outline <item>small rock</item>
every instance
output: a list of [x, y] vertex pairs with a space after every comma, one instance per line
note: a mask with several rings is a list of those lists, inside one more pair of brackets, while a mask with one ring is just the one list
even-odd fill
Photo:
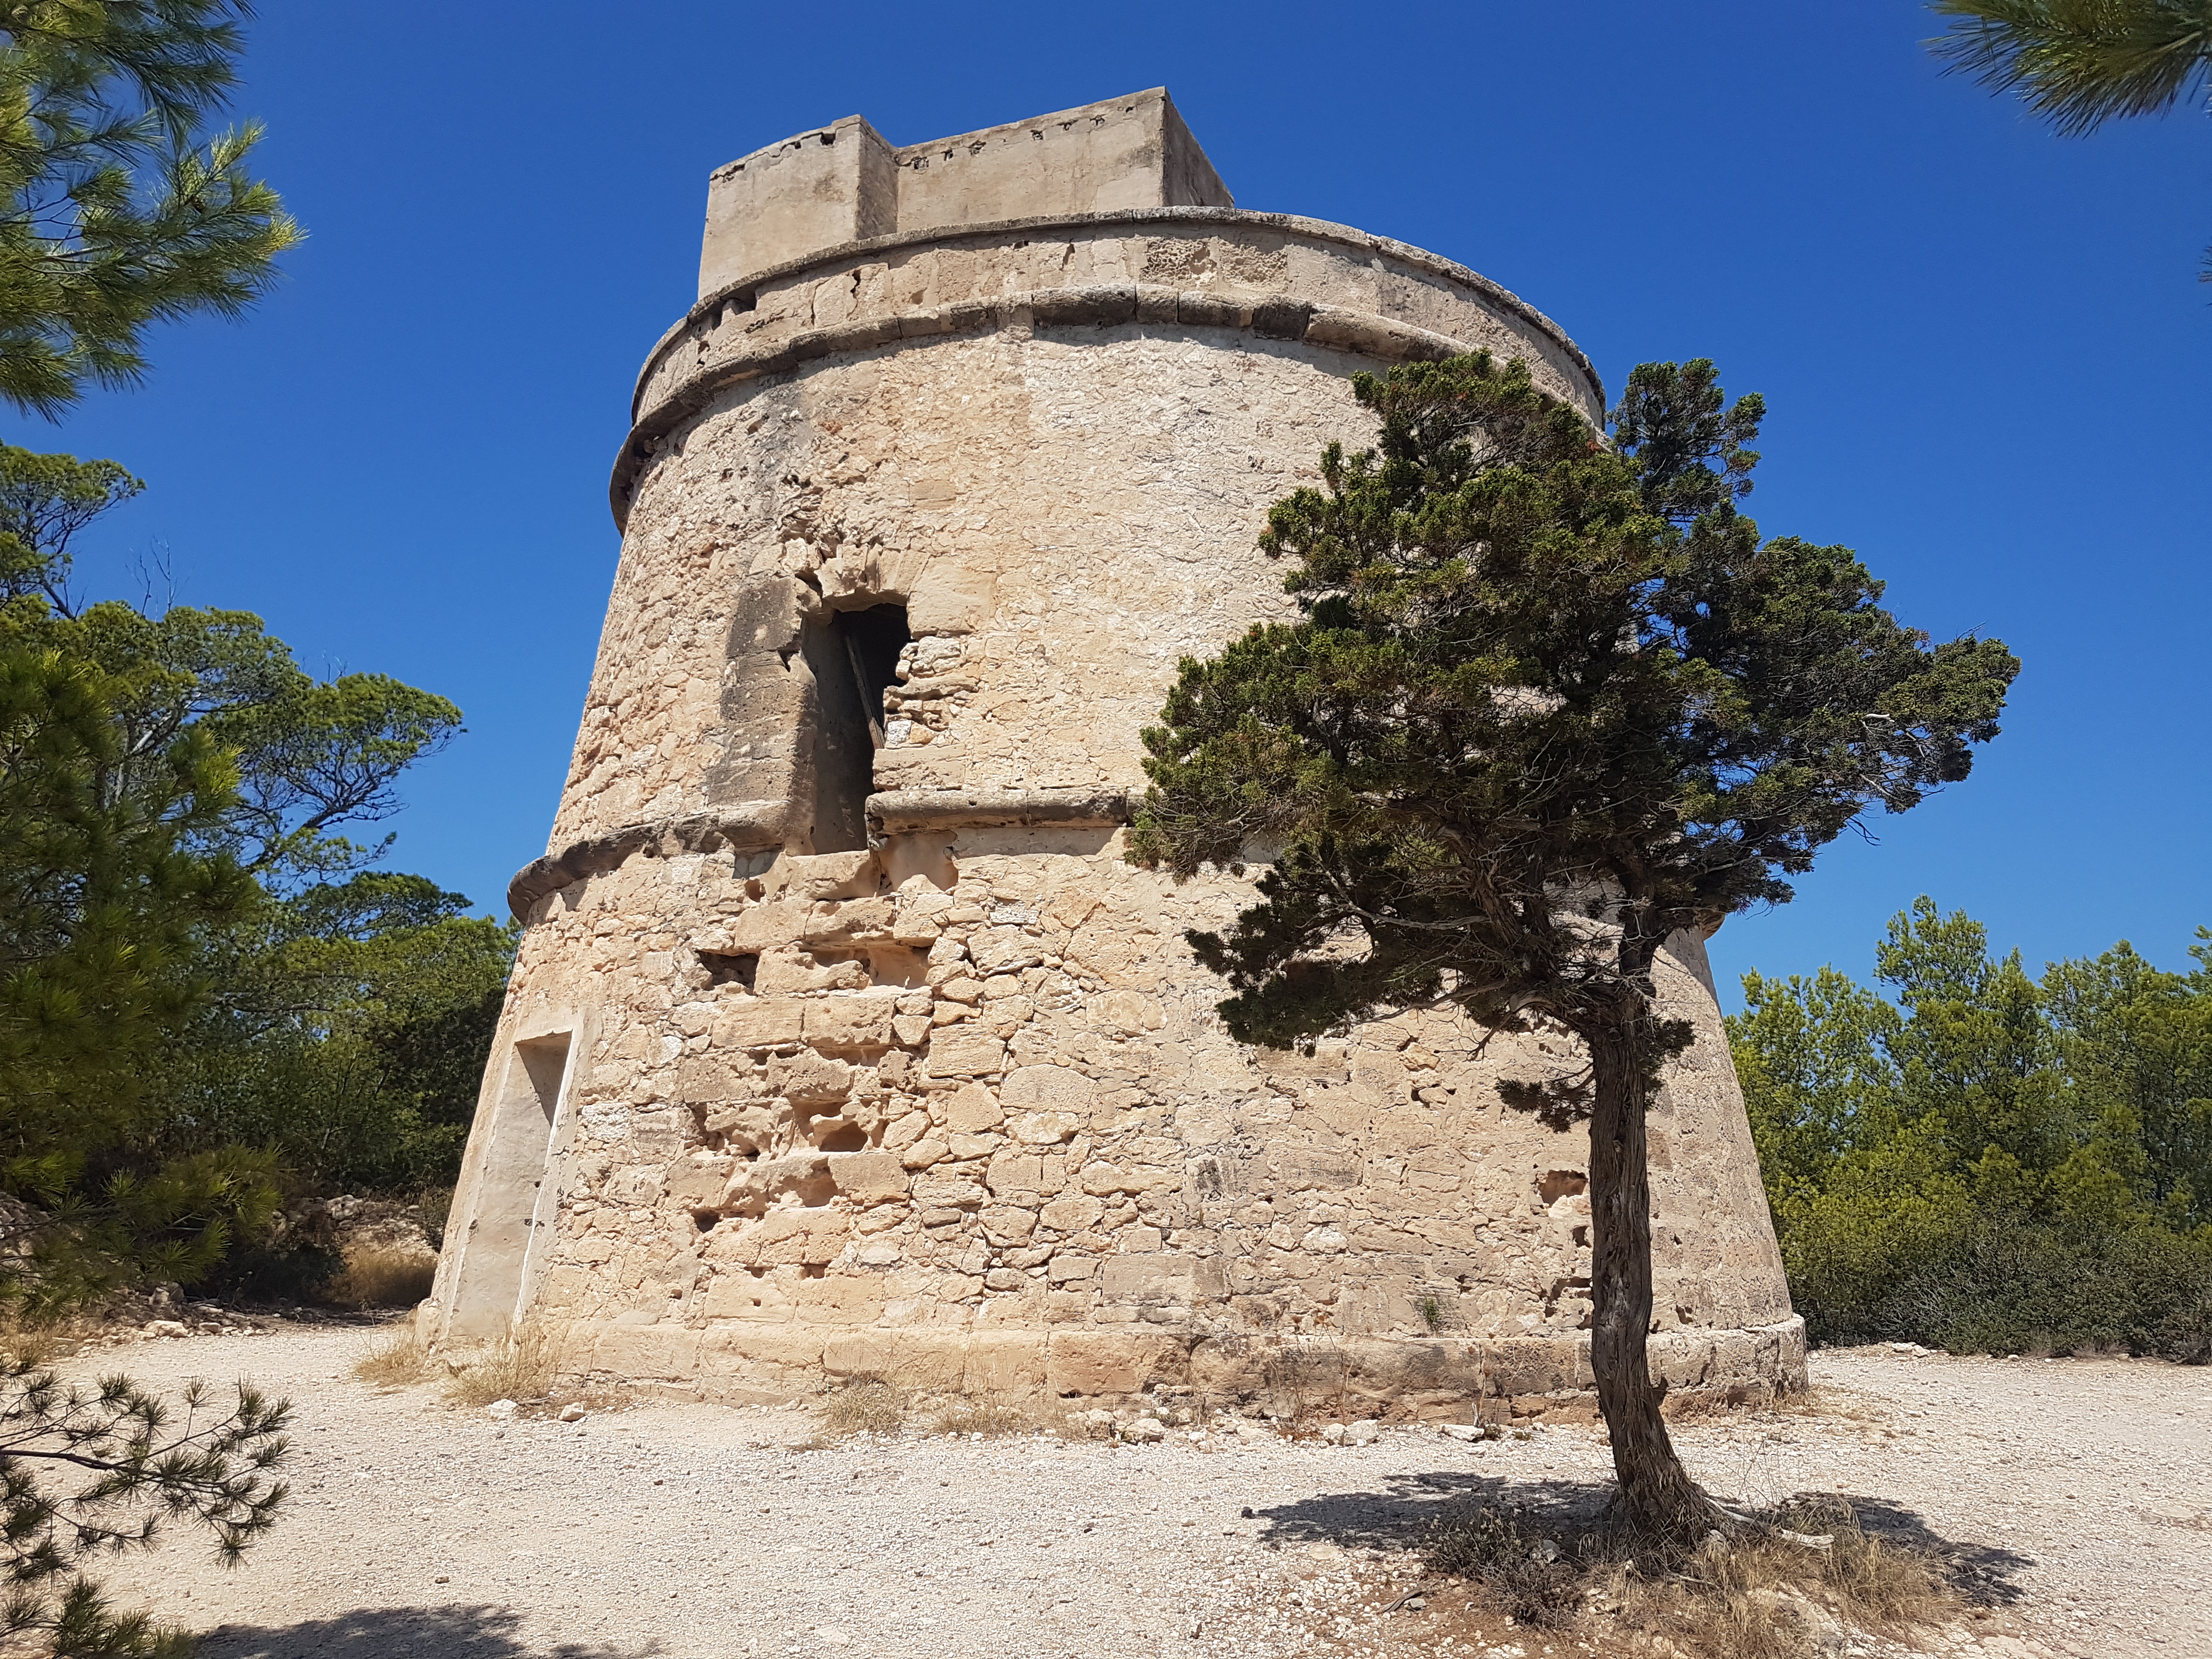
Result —
[[1539, 1540], [1531, 1551], [1531, 1559], [1547, 1565], [1556, 1562], [1559, 1558], [1561, 1552], [1557, 1541], [1548, 1537]]
[[440, 1575], [434, 1577], [433, 1583], [444, 1584], [450, 1583], [450, 1577], [447, 1575]]
[[1477, 1442], [1482, 1438], [1482, 1431], [1475, 1425], [1447, 1424], [1443, 1427], [1443, 1432], [1451, 1438], [1464, 1442]]
[[1155, 1418], [1140, 1417], [1122, 1426], [1121, 1433], [1125, 1441], [1146, 1443], [1164, 1440], [1167, 1431]]
[[1425, 1611], [1426, 1604], [1425, 1598], [1421, 1596], [1414, 1596], [1407, 1600], [1402, 1605], [1407, 1610], [1414, 1612]]
[[145, 1335], [159, 1338], [188, 1338], [192, 1334], [189, 1327], [180, 1322], [165, 1319], [155, 1319], [146, 1323], [143, 1328]]
[[503, 1421], [512, 1419], [516, 1413], [519, 1408], [517, 1402], [512, 1400], [501, 1400], [489, 1404], [484, 1408], [487, 1415], [495, 1419]]
[[1328, 1443], [1334, 1445], [1342, 1444], [1345, 1441], [1347, 1432], [1346, 1425], [1340, 1423], [1332, 1422], [1324, 1425], [1320, 1431], [1321, 1437]]
[[1382, 1436], [1379, 1424], [1373, 1419], [1362, 1419], [1349, 1425], [1345, 1431], [1345, 1438], [1350, 1443], [1359, 1445], [1370, 1445], [1377, 1443]]
[[588, 1415], [587, 1410], [581, 1403], [572, 1402], [562, 1407], [558, 1419], [564, 1423], [574, 1423], [581, 1421]]

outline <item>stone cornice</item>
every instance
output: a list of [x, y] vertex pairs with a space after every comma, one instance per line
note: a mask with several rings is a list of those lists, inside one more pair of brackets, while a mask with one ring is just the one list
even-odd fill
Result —
[[[717, 851], [761, 852], [784, 844], [786, 810], [781, 803], [762, 803], [647, 821], [595, 833], [526, 865], [510, 881], [507, 897], [514, 920], [525, 921], [534, 906], [551, 893], [592, 875], [610, 872], [640, 854], [658, 858]], [[1108, 789], [1045, 789], [1042, 790], [930, 790], [879, 792], [867, 798], [866, 816], [874, 834], [890, 835], [969, 827], [1019, 826], [1080, 828], [1118, 826], [1132, 822], [1134, 808], [1127, 792]]]
[[733, 299], [811, 270], [902, 249], [1025, 239], [1042, 232], [1136, 231], [1146, 226], [1274, 232], [1392, 259], [1462, 286], [1553, 342], [1585, 379], [1594, 405], [1603, 408], [1603, 386], [1589, 359], [1551, 319], [1496, 283], [1437, 254], [1343, 226], [1297, 216], [1212, 208], [1158, 208], [918, 231], [846, 244], [753, 276], [703, 297], [654, 347], [640, 374], [633, 398], [634, 422], [609, 481], [611, 506], [618, 526], [624, 526], [635, 481], [665, 436], [732, 386], [840, 354], [904, 342], [988, 332], [1011, 326], [1070, 326], [1140, 323], [1240, 329], [1262, 338], [1298, 341], [1389, 362], [1438, 359], [1472, 349], [1468, 342], [1370, 313], [1273, 292], [1191, 290], [1134, 282], [1027, 289], [865, 318], [744, 345], [700, 366], [647, 405], [647, 387], [670, 351]]

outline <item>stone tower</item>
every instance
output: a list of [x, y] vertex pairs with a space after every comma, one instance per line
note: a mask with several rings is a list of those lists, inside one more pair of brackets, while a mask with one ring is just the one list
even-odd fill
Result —
[[[1121, 860], [1141, 745], [1180, 657], [1209, 652], [1289, 605], [1255, 539], [1270, 501], [1311, 477], [1325, 443], [1370, 440], [1350, 374], [1481, 347], [1528, 361], [1539, 384], [1598, 420], [1603, 396], [1588, 360], [1547, 319], [1487, 280], [1434, 254], [1339, 225], [1238, 209], [1163, 89], [901, 149], [856, 116], [758, 150], [711, 176], [698, 301], [647, 358], [611, 489], [623, 541], [595, 671], [548, 853], [515, 877], [509, 899], [526, 927], [423, 1332], [439, 1344], [483, 1342], [528, 1316], [555, 1327], [568, 1367], [727, 1395], [781, 1393], [865, 1371], [941, 1388], [1070, 1395], [1187, 1386], [1249, 1401], [1309, 1386], [1461, 1414], [1479, 1391], [1528, 1400], [1588, 1384], [1586, 1141], [1504, 1111], [1493, 1085], [1547, 1065], [1535, 1040], [1473, 1056], [1473, 1032], [1427, 1016], [1381, 1021], [1306, 1058], [1239, 1047], [1211, 1012], [1224, 989], [1195, 965], [1182, 936], [1249, 902], [1254, 867], [1177, 885]], [[1678, 1387], [1799, 1380], [1804, 1363], [1700, 939], [1680, 937], [1662, 963], [1662, 994], [1698, 1037], [1669, 1076], [1654, 1123], [1658, 1364]]]

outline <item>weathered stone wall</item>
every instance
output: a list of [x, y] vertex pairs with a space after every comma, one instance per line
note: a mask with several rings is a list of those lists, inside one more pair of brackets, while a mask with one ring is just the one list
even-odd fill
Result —
[[[627, 531], [596, 672], [549, 854], [516, 879], [527, 927], [455, 1214], [500, 1218], [499, 1268], [467, 1279], [471, 1225], [456, 1226], [425, 1328], [445, 1334], [464, 1282], [564, 1327], [572, 1364], [726, 1391], [775, 1390], [871, 1370], [951, 1387], [1114, 1393], [1161, 1380], [1253, 1395], [1328, 1370], [1350, 1392], [1453, 1410], [1474, 1391], [1539, 1395], [1588, 1382], [1586, 1144], [1503, 1109], [1495, 1080], [1548, 1074], [1568, 1057], [1426, 1015], [1377, 1023], [1305, 1060], [1236, 1045], [1211, 1011], [1222, 993], [1182, 940], [1249, 902], [1256, 866], [1176, 886], [1120, 859], [1140, 744], [1176, 664], [1289, 607], [1255, 540], [1268, 502], [1313, 477], [1324, 444], [1368, 439], [1350, 373], [1479, 344], [1531, 361], [1542, 383], [1595, 414], [1601, 397], [1578, 352], [1511, 297], [1428, 256], [1304, 221], [1197, 211], [1107, 216], [842, 252], [761, 285], [744, 312], [705, 306], [656, 349], [616, 487]], [[1790, 1380], [1803, 1362], [1700, 943], [1678, 938], [1662, 963], [1663, 994], [1698, 1039], [1668, 1076], [1654, 1123], [1661, 1363], [1678, 1384]], [[855, 786], [840, 622], [890, 605], [909, 632]], [[557, 1100], [514, 1068], [567, 1033]], [[544, 1168], [541, 1197], [514, 1200], [515, 1147]]]

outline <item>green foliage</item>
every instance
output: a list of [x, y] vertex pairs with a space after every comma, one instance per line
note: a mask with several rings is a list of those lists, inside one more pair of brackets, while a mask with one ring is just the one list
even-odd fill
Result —
[[215, 1392], [203, 1382], [188, 1384], [175, 1406], [117, 1375], [88, 1389], [65, 1383], [52, 1371], [9, 1358], [0, 1362], [0, 1516], [3, 1516], [9, 1584], [0, 1611], [0, 1632], [32, 1640], [60, 1659], [113, 1655], [182, 1659], [194, 1646], [183, 1632], [156, 1626], [148, 1615], [117, 1613], [84, 1568], [101, 1558], [155, 1547], [166, 1522], [183, 1520], [213, 1534], [221, 1561], [233, 1565], [274, 1522], [289, 1490], [272, 1475], [288, 1461], [289, 1405], [240, 1383], [228, 1407], [217, 1407]]
[[1954, 70], [1972, 75], [1995, 91], [2016, 94], [2068, 136], [2086, 135], [2112, 118], [2164, 113], [2195, 89], [2201, 94], [2212, 71], [2212, 0], [1935, 0], [1931, 9], [1954, 20], [1934, 49]]
[[292, 1173], [320, 1191], [413, 1192], [453, 1179], [473, 1111], [483, 1060], [499, 1015], [515, 939], [507, 927], [465, 913], [468, 901], [416, 876], [370, 872], [266, 902], [252, 921], [225, 940], [218, 995], [205, 1006], [159, 1078], [172, 1109], [156, 1142], [166, 1152], [234, 1144], [275, 1149]]
[[141, 340], [149, 325], [204, 313], [234, 317], [274, 282], [276, 258], [301, 238], [274, 192], [247, 171], [258, 126], [210, 131], [235, 82], [244, 0], [27, 0], [0, 13], [0, 396], [21, 410], [53, 416], [80, 398], [86, 384], [130, 386], [144, 372]]
[[9, 1242], [18, 1254], [9, 1267], [9, 1301], [33, 1318], [97, 1301], [118, 1290], [144, 1283], [198, 1284], [240, 1250], [264, 1237], [276, 1218], [282, 1197], [281, 1171], [274, 1152], [222, 1146], [159, 1162], [145, 1156], [96, 1160], [108, 1173], [88, 1193], [82, 1157], [71, 1155], [16, 1170], [18, 1189], [44, 1206], [24, 1232]]
[[[2112, 118], [2164, 113], [2192, 94], [2201, 102], [2212, 85], [2212, 0], [1932, 0], [1931, 9], [1953, 20], [1946, 33], [1929, 44], [1951, 70], [1973, 75], [1982, 84], [2001, 93], [2015, 93], [2065, 136], [2085, 136]], [[2212, 281], [2212, 252], [2208, 252], [2202, 280]]]
[[143, 483], [111, 460], [79, 461], [70, 455], [40, 453], [0, 443], [0, 602], [36, 593], [56, 612], [72, 615], [76, 607], [68, 588], [73, 558], [70, 544], [76, 533], [105, 512], [140, 492]]
[[1254, 629], [1211, 661], [1184, 660], [1158, 726], [1144, 733], [1151, 783], [1128, 856], [1182, 876], [1265, 859], [1256, 903], [1224, 933], [1188, 935], [1198, 959], [1229, 982], [1220, 1016], [1237, 1039], [1281, 1048], [1407, 1008], [1450, 1009], [1487, 1030], [1551, 1030], [1578, 1042], [1584, 1073], [1500, 1085], [1504, 1098], [1558, 1128], [1589, 1115], [1593, 1366], [1626, 1504], [1639, 1524], [1667, 1535], [1699, 1537], [1718, 1517], [1671, 1451], [1647, 1357], [1653, 1304], [1645, 1116], [1662, 1062], [1692, 1040], [1688, 1024], [1659, 1018], [1652, 969], [1667, 939], [1754, 904], [1787, 900], [1790, 877], [1875, 805], [1899, 812], [1969, 770], [1972, 745], [1991, 738], [2017, 663], [1999, 642], [1966, 638], [1934, 647], [1879, 606], [1882, 588], [1848, 549], [1762, 537], [1736, 504], [1749, 491], [1761, 402], [1727, 402], [1709, 362], [1642, 365], [1631, 375], [1611, 439], [1533, 383], [1527, 366], [1479, 354], [1354, 377], [1357, 397], [1381, 422], [1375, 450], [1324, 452], [1322, 483], [1274, 504], [1261, 545], [1287, 560], [1301, 620]]
[[399, 775], [459, 732], [459, 712], [444, 699], [379, 675], [313, 679], [250, 613], [177, 607], [153, 615], [114, 601], [78, 607], [69, 592], [69, 538], [136, 487], [118, 466], [0, 447], [0, 555], [10, 573], [0, 608], [0, 1187], [44, 1214], [0, 1282], [0, 1294], [40, 1308], [90, 1298], [134, 1279], [197, 1283], [226, 1261], [265, 1251], [283, 1189], [411, 1190], [452, 1181], [513, 946], [509, 933], [421, 878], [369, 871], [390, 840], [361, 844], [340, 832], [396, 811]]
[[238, 787], [234, 762], [201, 732], [182, 732], [127, 760], [117, 710], [125, 693], [96, 663], [0, 634], [0, 1180], [47, 1190], [72, 1178], [86, 1152], [122, 1141], [141, 1119], [143, 1060], [205, 992], [197, 970], [198, 939], [252, 902], [252, 884], [225, 853], [194, 848], [191, 839], [221, 822]]
[[[1493, 1028], [1548, 1022], [1583, 1035], [1620, 1029], [1624, 1009], [1648, 1012], [1649, 963], [1669, 933], [1791, 892], [1786, 880], [1874, 803], [1899, 811], [1968, 770], [1970, 745], [1989, 738], [2017, 664], [1998, 642], [1963, 638], [1933, 648], [1878, 606], [1881, 587], [1847, 550], [1761, 537], [1734, 504], [1747, 489], [1760, 403], [1726, 404], [1708, 363], [1643, 366], [1631, 378], [1611, 446], [1575, 411], [1534, 386], [1525, 366], [1478, 355], [1356, 378], [1357, 396], [1382, 418], [1377, 451], [1323, 455], [1323, 488], [1302, 489], [1273, 507], [1263, 545], [1288, 559], [1302, 621], [1255, 629], [1211, 662], [1186, 661], [1148, 748], [1149, 792], [1130, 856], [1181, 875], [1267, 854], [1259, 904], [1224, 935], [1194, 934], [1194, 948], [1236, 991], [1220, 1012], [1239, 1038], [1284, 1047], [1389, 1009], [1448, 1005]], [[1687, 1036], [1653, 1027], [1640, 1045], [1650, 1066]]]
[[1745, 976], [1746, 1008], [1729, 1026], [1796, 1302], [1818, 1340], [1915, 1340], [1967, 1351], [2119, 1345], [2191, 1360], [2212, 1358], [2212, 934], [2196, 948], [2199, 968], [2185, 976], [2154, 969], [2124, 942], [2099, 957], [2051, 964], [2039, 984], [2014, 954], [1991, 958], [1983, 928], [1960, 912], [1945, 916], [1924, 896], [1892, 922], [1876, 958], [1888, 1001], [1827, 968], [1811, 978]]

